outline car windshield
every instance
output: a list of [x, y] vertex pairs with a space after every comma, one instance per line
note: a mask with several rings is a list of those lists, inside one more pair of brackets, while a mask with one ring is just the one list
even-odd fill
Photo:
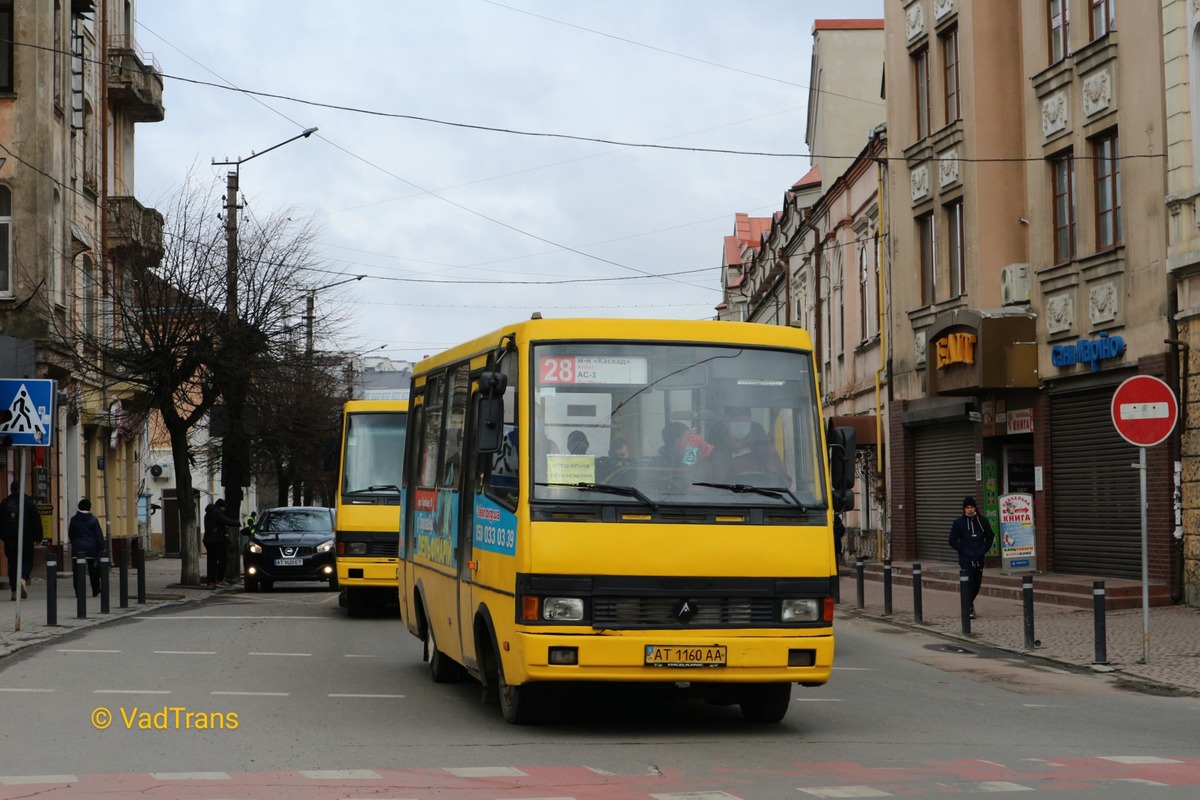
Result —
[[332, 531], [332, 523], [330, 511], [319, 509], [302, 510], [292, 509], [265, 512], [257, 527], [258, 533], [308, 532]]
[[786, 505], [803, 508], [824, 508], [826, 503], [824, 456], [820, 446], [820, 420], [810, 356], [808, 352], [714, 345], [619, 343], [555, 343], [535, 348], [534, 434], [534, 499], [600, 504], [623, 503], [638, 505], [677, 503], [736, 505]]

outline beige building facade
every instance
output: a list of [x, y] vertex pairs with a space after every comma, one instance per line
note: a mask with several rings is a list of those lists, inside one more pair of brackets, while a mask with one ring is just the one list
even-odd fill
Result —
[[[946, 534], [966, 495], [976, 496], [995, 525], [1003, 495], [1030, 494], [1034, 505], [1035, 550], [1014, 550], [1013, 568], [1135, 578], [1141, 575], [1141, 502], [1137, 473], [1138, 449], [1121, 438], [1112, 422], [1111, 399], [1120, 382], [1134, 375], [1155, 375], [1178, 387], [1164, 225], [1166, 121], [1161, 21], [1157, 14], [1115, 17], [1116, 3], [1088, 0], [1022, 0], [1006, 4], [973, 0], [915, 0], [886, 4], [890, 222], [888, 243], [892, 288], [891, 541], [893, 558], [950, 562]], [[1178, 439], [1147, 449], [1150, 579], [1181, 593], [1173, 488]]]

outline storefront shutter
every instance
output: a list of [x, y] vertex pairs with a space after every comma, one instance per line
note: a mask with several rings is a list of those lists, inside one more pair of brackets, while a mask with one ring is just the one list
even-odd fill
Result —
[[976, 495], [974, 431], [971, 423], [944, 423], [914, 428], [916, 524], [917, 551], [919, 560], [957, 563], [957, 554], [946, 544], [952, 522], [963, 513], [961, 503], [964, 497]]
[[1141, 573], [1140, 520], [1140, 493], [1138, 472], [1130, 466], [1138, 461], [1137, 448], [1120, 437], [1111, 421], [1111, 401], [1116, 384], [1109, 387], [1092, 388], [1085, 392], [1055, 394], [1050, 397], [1051, 427], [1050, 503], [1053, 521], [1050, 539], [1055, 571], [1138, 579]]

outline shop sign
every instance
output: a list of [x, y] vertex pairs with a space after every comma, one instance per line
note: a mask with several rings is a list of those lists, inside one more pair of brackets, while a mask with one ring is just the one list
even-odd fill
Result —
[[1061, 369], [1080, 364], [1090, 364], [1091, 371], [1099, 371], [1099, 361], [1122, 357], [1125, 352], [1125, 343], [1122, 336], [1110, 336], [1102, 332], [1096, 340], [1081, 339], [1072, 345], [1057, 345], [1052, 348], [1051, 355], [1052, 365]]
[[1036, 543], [1033, 510], [1033, 495], [1025, 493], [1014, 493], [1000, 496], [1000, 537], [1002, 561], [1002, 568], [1007, 572], [1030, 572], [1036, 570]]
[[969, 365], [975, 363], [975, 347], [977, 340], [976, 334], [964, 333], [950, 333], [935, 342], [936, 367], [940, 369], [955, 364], [965, 364]]
[[1032, 433], [1034, 429], [1033, 416], [1033, 408], [1025, 409], [1014, 409], [1007, 412], [1007, 431], [1009, 434]]

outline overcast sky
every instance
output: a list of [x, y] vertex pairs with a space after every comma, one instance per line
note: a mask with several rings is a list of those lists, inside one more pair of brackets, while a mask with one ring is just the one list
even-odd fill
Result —
[[[349, 304], [355, 321], [338, 348], [413, 360], [530, 315], [709, 319], [718, 303], [722, 237], [732, 233], [735, 212], [766, 216], [781, 208], [784, 192], [810, 167], [804, 138], [813, 19], [882, 17], [883, 0], [349, 0], [143, 0], [138, 5], [137, 45], [154, 57], [164, 74], [165, 122], [138, 126], [136, 193], [144, 204], [164, 207], [190, 171], [213, 184], [213, 212], [220, 213], [226, 168], [211, 161], [244, 158], [316, 126], [319, 132], [241, 165], [241, 188], [248, 212], [264, 216], [283, 208], [318, 219], [325, 274], [314, 275], [315, 286], [363, 274], [364, 280], [318, 293], [316, 302]], [[634, 144], [793, 154], [790, 158], [652, 149]], [[863, 94], [877, 101], [878, 81]]]

